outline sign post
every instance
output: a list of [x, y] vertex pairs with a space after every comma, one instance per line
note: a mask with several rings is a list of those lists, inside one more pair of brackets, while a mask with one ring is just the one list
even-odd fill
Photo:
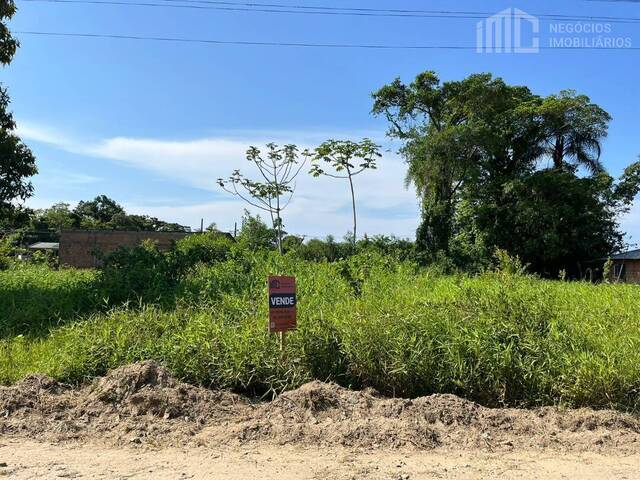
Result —
[[280, 350], [283, 351], [285, 347], [285, 339], [286, 331], [297, 329], [296, 294], [296, 284], [295, 277], [287, 276], [269, 276], [268, 280], [269, 292], [269, 331], [279, 333], [280, 337]]

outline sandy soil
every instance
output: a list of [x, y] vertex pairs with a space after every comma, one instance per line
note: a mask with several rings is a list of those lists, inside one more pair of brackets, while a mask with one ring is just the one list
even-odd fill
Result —
[[452, 395], [435, 395], [414, 399], [381, 398], [374, 390], [354, 391], [315, 381], [265, 403], [222, 391], [214, 391], [178, 382], [162, 367], [152, 362], [143, 362], [112, 371], [104, 377], [79, 388], [71, 388], [43, 376], [32, 376], [12, 387], [0, 387], [0, 474], [15, 478], [134, 478], [173, 479], [189, 478], [236, 479], [373, 479], [396, 480], [443, 478], [463, 479], [542, 479], [569, 478], [592, 479], [640, 479], [640, 418], [614, 411], [566, 410], [551, 407], [530, 409], [489, 409]]
[[56, 445], [14, 440], [10, 440], [0, 447], [0, 466], [0, 474], [13, 479], [53, 479], [68, 478], [176, 480], [181, 479], [245, 480], [250, 479], [273, 480], [366, 480], [475, 479], [527, 480], [568, 479], [595, 480], [620, 479], [636, 480], [640, 478], [640, 455], [625, 456], [590, 454], [564, 454], [556, 452], [541, 453], [524, 451], [499, 454], [468, 450], [462, 451], [438, 450], [431, 451], [379, 450], [360, 451], [337, 447], [312, 449], [287, 446], [257, 445], [250, 447], [210, 449], [206, 447], [150, 449], [146, 447], [127, 447], [113, 448], [89, 445]]

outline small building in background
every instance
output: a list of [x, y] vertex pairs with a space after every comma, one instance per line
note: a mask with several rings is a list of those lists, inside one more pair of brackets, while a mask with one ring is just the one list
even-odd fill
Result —
[[37, 242], [32, 244], [28, 245], [26, 252], [18, 253], [16, 258], [19, 260], [26, 260], [32, 257], [35, 252], [38, 252], [55, 257], [59, 255], [59, 242]]
[[637, 249], [611, 256], [612, 265], [610, 273], [610, 282], [616, 282], [640, 284], [640, 249]]
[[38, 251], [50, 253], [57, 254], [59, 250], [59, 242], [38, 242], [28, 246], [29, 251], [33, 252]]
[[66, 230], [61, 232], [59, 244], [59, 265], [80, 268], [94, 268], [100, 266], [100, 257], [97, 253], [105, 255], [110, 253], [121, 247], [132, 248], [137, 246], [146, 240], [154, 242], [161, 251], [166, 251], [177, 241], [191, 234], [184, 232], [123, 231], [104, 230]]

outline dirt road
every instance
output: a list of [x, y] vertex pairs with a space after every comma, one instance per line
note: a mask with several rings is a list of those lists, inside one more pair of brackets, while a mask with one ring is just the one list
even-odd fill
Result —
[[515, 452], [496, 454], [483, 452], [439, 450], [422, 452], [378, 450], [358, 451], [335, 447], [318, 449], [290, 447], [258, 446], [235, 448], [211, 449], [205, 447], [148, 449], [144, 447], [107, 448], [93, 445], [55, 445], [14, 439], [5, 442], [0, 448], [0, 466], [0, 474], [13, 479], [52, 479], [69, 478], [174, 480], [179, 479], [245, 480], [249, 479], [274, 480], [305, 480], [326, 479], [347, 480], [488, 479], [574, 479], [589, 480], [624, 479], [631, 480], [640, 479], [640, 455], [618, 456], [583, 453], [579, 454], [565, 454], [549, 452]]
[[152, 362], [144, 362], [116, 369], [105, 376], [78, 387], [63, 385], [43, 376], [31, 376], [11, 387], [0, 387], [0, 475], [18, 479], [65, 478], [140, 479], [268, 479], [387, 480], [444, 479], [613, 479], [640, 480], [640, 417], [615, 411], [548, 407], [532, 409], [487, 408], [452, 395], [435, 395], [414, 399], [384, 398], [372, 390], [352, 391], [333, 384], [312, 382], [269, 401], [250, 399], [229, 392], [210, 390], [176, 381], [167, 370]]

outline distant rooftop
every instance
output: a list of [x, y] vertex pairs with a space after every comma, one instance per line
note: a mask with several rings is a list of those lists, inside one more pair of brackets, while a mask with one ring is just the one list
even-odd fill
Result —
[[38, 250], [58, 250], [59, 248], [59, 243], [55, 242], [38, 242], [29, 246], [29, 249]]
[[614, 255], [610, 256], [612, 260], [640, 260], [640, 249], [635, 249], [637, 250], [633, 250]]

